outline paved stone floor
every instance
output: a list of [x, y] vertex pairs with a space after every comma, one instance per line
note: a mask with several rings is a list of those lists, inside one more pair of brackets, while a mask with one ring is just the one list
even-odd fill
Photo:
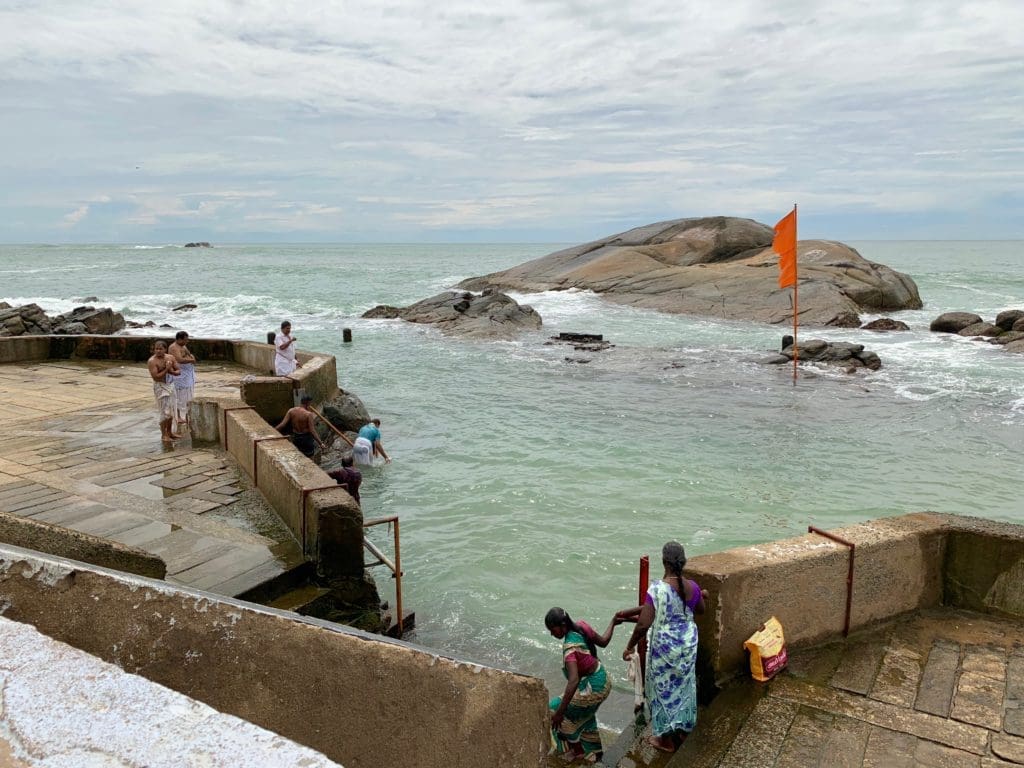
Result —
[[952, 609], [935, 609], [922, 612], [844, 641], [794, 655], [787, 671], [765, 686], [750, 682], [719, 695], [681, 752], [662, 762], [673, 768], [790, 768], [848, 766], [852, 768], [995, 768], [1024, 764], [1024, 626], [1021, 622]]
[[[51, 361], [0, 366], [0, 511], [44, 521], [132, 545], [157, 554], [168, 564], [168, 581], [231, 596], [239, 595], [302, 562], [299, 547], [261, 496], [225, 453], [215, 448], [194, 449], [187, 437], [170, 447], [161, 443], [150, 378], [144, 364]], [[249, 370], [231, 364], [213, 364], [199, 367], [197, 393], [237, 395], [238, 380]]]

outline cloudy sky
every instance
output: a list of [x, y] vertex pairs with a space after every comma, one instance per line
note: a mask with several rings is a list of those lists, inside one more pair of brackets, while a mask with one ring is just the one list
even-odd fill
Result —
[[363, 241], [581, 241], [649, 222], [686, 216], [739, 215], [771, 223], [799, 201], [802, 236], [869, 239], [1024, 238], [1024, 3], [1020, 0], [910, 0], [823, 2], [804, 0], [634, 0], [511, 0], [424, 2], [301, 2], [0, 0], [0, 242]]

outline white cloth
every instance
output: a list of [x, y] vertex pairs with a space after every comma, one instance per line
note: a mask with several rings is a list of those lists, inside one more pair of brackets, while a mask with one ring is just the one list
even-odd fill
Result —
[[373, 461], [373, 445], [368, 439], [361, 437], [357, 437], [354, 442], [353, 449], [353, 459], [355, 464], [360, 465], [372, 465]]
[[282, 345], [287, 343], [292, 337], [283, 333], [278, 333], [275, 337], [275, 373], [279, 376], [284, 376], [289, 375], [295, 371], [296, 367], [296, 355], [294, 343], [288, 345], [287, 348], [282, 349]]
[[641, 707], [644, 703], [644, 684], [643, 677], [641, 673], [640, 656], [638, 651], [634, 650], [629, 658], [627, 674], [627, 678], [633, 682], [634, 694], [634, 707]]
[[194, 397], [195, 377], [195, 366], [191, 363], [178, 363], [181, 373], [174, 377], [176, 404], [175, 408], [178, 420], [183, 422], [188, 420], [189, 406]]
[[163, 382], [153, 381], [153, 391], [160, 413], [160, 420], [164, 421], [168, 419], [173, 418], [175, 409], [175, 393], [174, 384], [169, 382]]

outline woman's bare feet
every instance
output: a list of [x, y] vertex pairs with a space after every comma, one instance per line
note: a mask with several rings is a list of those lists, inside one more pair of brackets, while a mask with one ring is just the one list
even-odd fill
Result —
[[670, 738], [668, 739], [656, 736], [650, 736], [647, 740], [648, 744], [657, 750], [672, 754], [676, 749], [674, 742]]

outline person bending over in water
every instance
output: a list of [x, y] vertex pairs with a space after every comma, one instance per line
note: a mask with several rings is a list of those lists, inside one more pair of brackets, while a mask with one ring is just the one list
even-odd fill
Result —
[[280, 432], [290, 425], [292, 433], [292, 442], [299, 451], [309, 458], [313, 457], [318, 445], [323, 451], [324, 445], [316, 431], [313, 420], [314, 415], [309, 408], [313, 398], [308, 395], [304, 395], [301, 400], [301, 406], [294, 407], [289, 410], [282, 421], [275, 429]]
[[563, 675], [568, 679], [563, 695], [550, 701], [552, 731], [558, 750], [563, 756], [571, 759], [582, 758], [590, 762], [597, 762], [602, 758], [603, 752], [596, 716], [598, 708], [611, 692], [611, 681], [597, 655], [597, 647], [606, 647], [610, 640], [617, 620], [613, 618], [604, 635], [599, 635], [586, 622], [574, 622], [562, 608], [552, 607], [545, 616], [545, 625], [553, 637], [562, 640]]
[[173, 432], [172, 423], [175, 413], [175, 393], [174, 384], [167, 379], [181, 372], [174, 358], [168, 355], [166, 343], [162, 341], [156, 341], [154, 345], [154, 352], [147, 362], [147, 366], [153, 382], [153, 390], [160, 416], [159, 423], [163, 442], [169, 443], [181, 436]]

